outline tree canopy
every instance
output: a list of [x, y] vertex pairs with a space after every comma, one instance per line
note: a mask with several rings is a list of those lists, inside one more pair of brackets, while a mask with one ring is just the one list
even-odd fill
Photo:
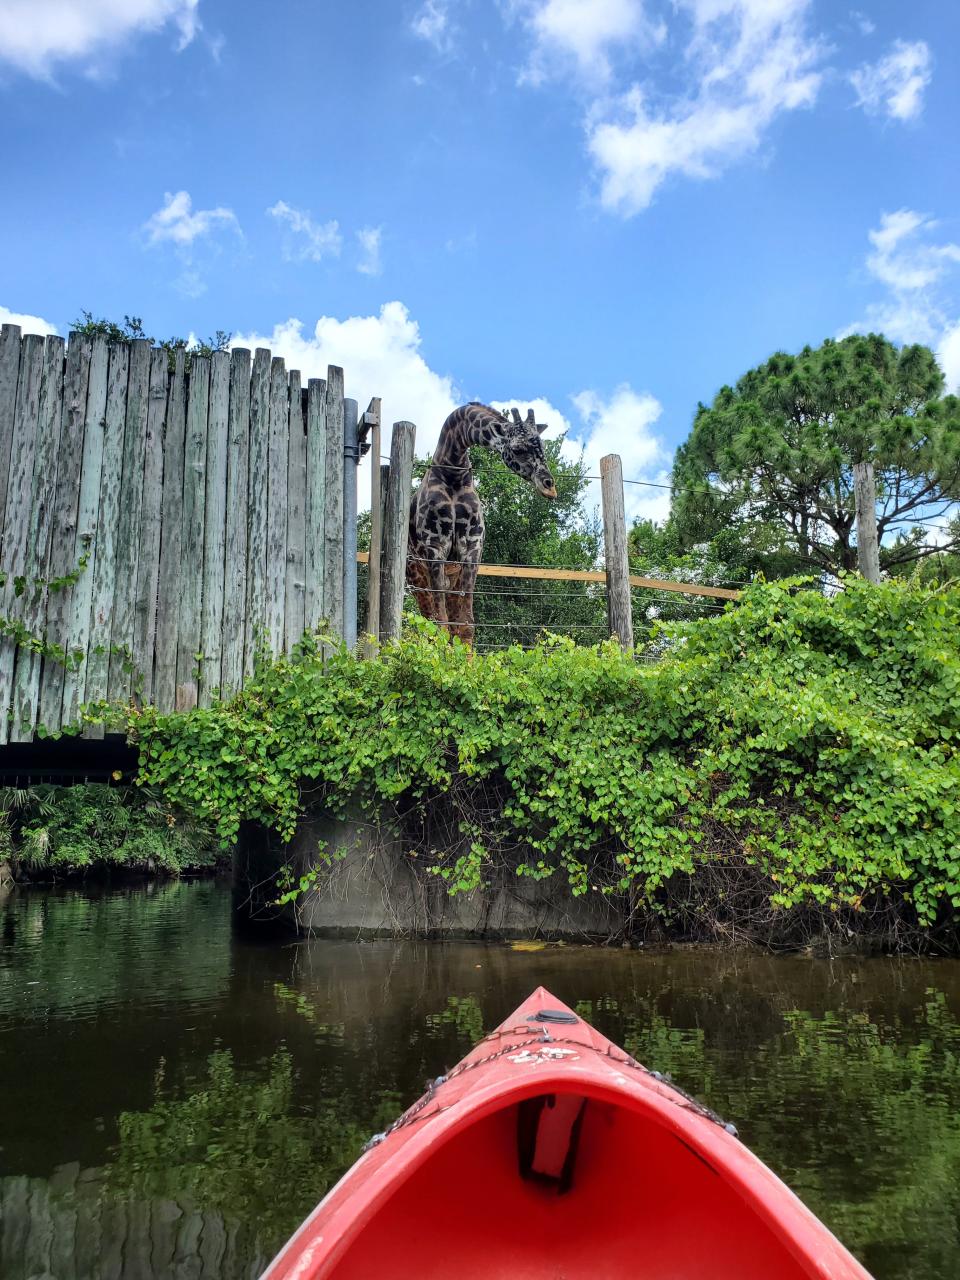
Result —
[[899, 348], [878, 334], [827, 341], [794, 355], [781, 352], [720, 391], [711, 405], [699, 405], [690, 437], [678, 450], [673, 471], [674, 501], [670, 520], [671, 534], [681, 555], [722, 535], [743, 568], [778, 576], [795, 570], [837, 572], [856, 568], [855, 514], [852, 471], [854, 463], [871, 461], [875, 469], [881, 568], [892, 573], [930, 557], [960, 550], [960, 528], [949, 519], [960, 496], [960, 399], [943, 395], [944, 379], [931, 350], [918, 344]]

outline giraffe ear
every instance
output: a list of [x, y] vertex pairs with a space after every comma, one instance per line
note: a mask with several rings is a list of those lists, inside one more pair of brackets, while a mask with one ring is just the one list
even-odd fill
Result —
[[543, 434], [547, 429], [547, 424], [536, 424], [536, 428], [539, 434]]

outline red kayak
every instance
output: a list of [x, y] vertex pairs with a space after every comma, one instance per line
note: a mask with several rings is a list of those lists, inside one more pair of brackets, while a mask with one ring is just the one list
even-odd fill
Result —
[[262, 1280], [473, 1280], [870, 1280], [867, 1272], [775, 1175], [740, 1143], [732, 1127], [624, 1053], [541, 987], [368, 1147], [272, 1262]]

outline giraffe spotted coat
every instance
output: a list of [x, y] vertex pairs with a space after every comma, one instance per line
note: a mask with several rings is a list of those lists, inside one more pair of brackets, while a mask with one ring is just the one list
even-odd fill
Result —
[[448, 627], [451, 634], [472, 645], [474, 635], [473, 594], [484, 541], [484, 513], [474, 485], [469, 449], [473, 444], [488, 447], [499, 454], [509, 469], [528, 480], [543, 497], [556, 498], [556, 488], [547, 464], [540, 435], [546, 427], [536, 424], [532, 409], [523, 420], [515, 408], [510, 417], [478, 402], [455, 408], [443, 425], [433, 460], [412, 500], [410, 510], [407, 579], [423, 616]]

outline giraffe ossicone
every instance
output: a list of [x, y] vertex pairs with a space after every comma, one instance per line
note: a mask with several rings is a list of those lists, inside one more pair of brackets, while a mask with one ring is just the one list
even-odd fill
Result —
[[508, 468], [528, 481], [545, 498], [555, 498], [557, 493], [540, 438], [546, 426], [536, 423], [532, 408], [523, 419], [516, 407], [507, 415], [483, 404], [473, 402], [455, 409], [444, 422], [432, 462], [411, 501], [406, 576], [422, 615], [447, 627], [451, 634], [472, 645], [474, 636], [473, 594], [484, 541], [484, 512], [475, 488], [469, 450], [472, 445], [483, 445], [499, 454]]

